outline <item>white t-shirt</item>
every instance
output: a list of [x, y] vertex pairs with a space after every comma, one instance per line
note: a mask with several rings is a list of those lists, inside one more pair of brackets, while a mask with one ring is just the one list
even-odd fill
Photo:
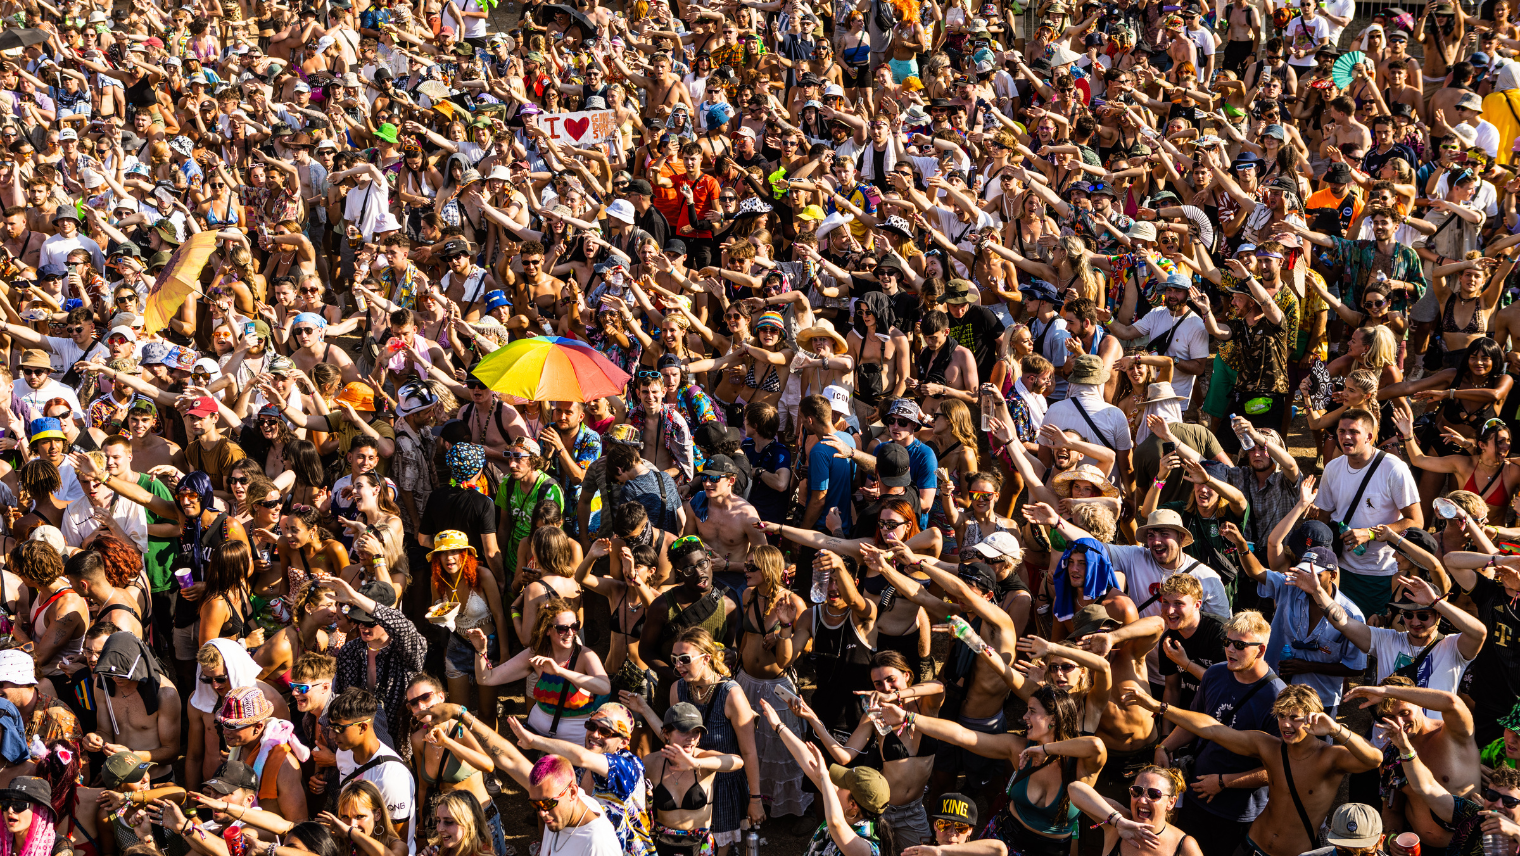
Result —
[[[1401, 516], [1401, 509], [1419, 502], [1418, 489], [1407, 464], [1394, 456], [1384, 454], [1347, 525], [1352, 528], [1364, 528], [1396, 522]], [[1344, 518], [1355, 495], [1367, 473], [1366, 467], [1352, 470], [1347, 457], [1342, 456], [1326, 465], [1315, 504], [1316, 508], [1331, 512], [1332, 528]], [[1369, 576], [1393, 576], [1397, 571], [1394, 551], [1389, 544], [1371, 540], [1361, 556], [1348, 548], [1340, 559], [1340, 568]]]
[[615, 829], [606, 816], [602, 805], [581, 791], [578, 796], [588, 812], [596, 815], [593, 819], [578, 826], [556, 831], [544, 829], [539, 856], [621, 856], [623, 851]]
[[1296, 51], [1308, 51], [1304, 57], [1290, 56], [1288, 63], [1296, 68], [1309, 68], [1315, 65], [1315, 50], [1321, 39], [1329, 39], [1330, 29], [1328, 22], [1323, 17], [1315, 17], [1312, 22], [1307, 22], [1301, 17], [1297, 17], [1288, 25], [1285, 35], [1286, 49]]
[[[70, 503], [63, 514], [61, 530], [66, 544], [71, 547], [81, 548], [85, 542], [101, 525], [94, 519], [94, 509], [87, 496]], [[133, 545], [140, 551], [147, 551], [148, 525], [144, 506], [118, 496], [109, 509], [110, 515], [126, 534]]]
[[[1221, 579], [1216, 571], [1186, 555], [1177, 569], [1165, 569], [1157, 563], [1149, 549], [1143, 546], [1119, 546], [1109, 545], [1108, 550], [1115, 572], [1124, 574], [1126, 592], [1137, 608], [1158, 592], [1162, 583], [1167, 577], [1184, 569], [1199, 581], [1203, 590], [1202, 611], [1219, 616], [1228, 616], [1233, 613]], [[1160, 676], [1159, 647], [1153, 647], [1145, 656], [1149, 675]], [[1160, 614], [1161, 605], [1159, 598], [1141, 610], [1141, 618]]]
[[[1207, 29], [1202, 28], [1194, 30], [1184, 29], [1184, 35], [1195, 43], [1203, 57], [1213, 56], [1216, 49], [1216, 43], [1213, 34]], [[1202, 68], [1197, 71], [1202, 77]]]
[[[1051, 404], [1043, 422], [1078, 434], [1087, 442], [1105, 445], [1117, 452], [1122, 452], [1133, 447], [1133, 439], [1128, 421], [1123, 410], [1086, 395], [1081, 403], [1088, 416], [1101, 431], [1103, 436], [1098, 436], [1078, 409], [1078, 404], [1070, 398]], [[1087, 458], [1084, 462], [1096, 465], [1095, 459]], [[1112, 467], [1106, 475], [1112, 476]]]
[[54, 398], [61, 398], [69, 403], [76, 420], [82, 423], [84, 411], [74, 390], [56, 380], [50, 378], [41, 389], [34, 389], [21, 377], [13, 385], [12, 411], [26, 423], [41, 416], [45, 404]]
[[[1485, 180], [1480, 179], [1478, 187], [1470, 199], [1469, 204], [1483, 211], [1486, 216], [1491, 219], [1499, 216], [1499, 211], [1497, 203], [1498, 195], [1496, 190], [1492, 184]], [[1435, 188], [1434, 194], [1435, 198], [1445, 198], [1450, 190], [1446, 171], [1443, 170]]]
[[87, 351], [79, 347], [72, 338], [50, 336], [43, 336], [48, 349], [55, 379], [61, 379], [64, 374], [80, 360], [89, 361], [97, 357], [109, 359], [109, 351], [102, 342], [95, 342]]
[[[1465, 670], [1472, 661], [1463, 657], [1459, 649], [1460, 635], [1448, 635], [1439, 640], [1420, 666], [1415, 677], [1417, 686], [1454, 693]], [[1399, 669], [1418, 659], [1422, 647], [1409, 642], [1407, 633], [1386, 628], [1369, 628], [1371, 635], [1371, 652], [1376, 658], [1379, 683]], [[1425, 716], [1438, 720], [1442, 718], [1440, 712], [1425, 709]]]
[[1465, 123], [1464, 124], [1475, 131], [1476, 135], [1475, 145], [1486, 152], [1492, 158], [1497, 157], [1498, 148], [1501, 141], [1501, 136], [1496, 126], [1485, 120], [1478, 118], [1476, 126]]
[[[395, 751], [382, 743], [375, 756], [393, 756], [398, 760], [383, 762], [372, 766], [357, 776], [354, 780], [368, 781], [376, 785], [386, 801], [392, 822], [407, 821], [406, 838], [410, 853], [415, 853], [415, 804], [416, 784], [411, 770]], [[336, 754], [336, 764], [340, 781], [346, 779], [350, 773], [360, 765], [356, 764], [351, 750], [338, 750]]]
[[[1326, 14], [1348, 18], [1353, 16], [1355, 8], [1355, 0], [1325, 0], [1321, 4], [1321, 17]], [[1345, 27], [1339, 26], [1325, 18], [1326, 22], [1329, 26], [1329, 44], [1333, 47], [1338, 45]]]
[[[1141, 333], [1140, 338], [1147, 342], [1164, 335], [1175, 325], [1177, 329], [1165, 354], [1175, 360], [1193, 360], [1207, 358], [1210, 352], [1210, 342], [1208, 333], [1201, 318], [1189, 309], [1180, 322], [1167, 311], [1151, 311], [1134, 325]], [[1191, 397], [1196, 376], [1175, 368], [1171, 383], [1175, 392], [1184, 399], [1184, 408]]]

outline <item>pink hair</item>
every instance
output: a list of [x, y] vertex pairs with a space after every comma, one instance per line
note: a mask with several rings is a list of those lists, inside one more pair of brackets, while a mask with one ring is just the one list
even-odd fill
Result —
[[559, 786], [573, 778], [573, 768], [569, 761], [557, 755], [545, 755], [534, 764], [529, 776], [529, 785], [539, 785], [547, 782], [552, 786]]

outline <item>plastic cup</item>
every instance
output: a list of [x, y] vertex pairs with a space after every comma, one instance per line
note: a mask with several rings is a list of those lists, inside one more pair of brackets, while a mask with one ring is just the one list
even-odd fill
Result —
[[191, 570], [187, 568], [182, 568], [175, 571], [174, 576], [181, 590], [189, 588], [193, 583], [193, 574]]

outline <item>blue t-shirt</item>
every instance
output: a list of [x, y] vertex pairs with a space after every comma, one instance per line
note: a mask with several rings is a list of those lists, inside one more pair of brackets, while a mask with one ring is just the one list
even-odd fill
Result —
[[[907, 447], [910, 460], [910, 474], [913, 487], [918, 490], [937, 489], [936, 469], [939, 467], [937, 455], [932, 447], [914, 437]], [[919, 521], [920, 528], [927, 527], [928, 509], [920, 512]], [[885, 445], [894, 441], [886, 440], [877, 445], [873, 450], [873, 455]]]
[[[1272, 711], [1277, 695], [1286, 685], [1275, 673], [1261, 680], [1270, 682], [1263, 686], [1240, 683], [1228, 669], [1228, 663], [1217, 663], [1206, 670], [1194, 699], [1193, 710], [1209, 715], [1226, 726], [1239, 730], [1259, 730], [1274, 734], [1277, 730], [1276, 718]], [[1190, 789], [1187, 794], [1187, 805], [1228, 820], [1244, 822], [1254, 820], [1265, 809], [1268, 787], [1251, 790], [1226, 788], [1208, 802], [1199, 797]], [[1210, 741], [1198, 740], [1194, 774], [1200, 776], [1246, 772], [1261, 767], [1260, 760], [1235, 754]], [[1244, 698], [1245, 707], [1239, 707]]]
[[[836, 457], [836, 450], [819, 440], [809, 452], [809, 491], [825, 491], [824, 506], [814, 526], [819, 531], [825, 531], [825, 521], [829, 508], [838, 508], [844, 530], [849, 532], [851, 524], [851, 498], [855, 466], [849, 458]], [[855, 448], [855, 443], [850, 434], [837, 431], [831, 436], [850, 448]]]
[[749, 501], [754, 507], [762, 520], [771, 521], [784, 520], [789, 506], [789, 493], [778, 491], [768, 485], [759, 477], [762, 472], [775, 474], [781, 470], [793, 468], [790, 452], [783, 443], [774, 440], [757, 453], [753, 438], [745, 438], [740, 444], [754, 471], [755, 476], [751, 483]]

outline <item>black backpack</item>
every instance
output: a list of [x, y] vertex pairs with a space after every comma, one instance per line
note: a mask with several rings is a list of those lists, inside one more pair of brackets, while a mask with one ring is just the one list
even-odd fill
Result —
[[873, 0], [872, 19], [877, 29], [882, 32], [889, 32], [894, 28], [897, 21], [894, 9], [888, 0]]

